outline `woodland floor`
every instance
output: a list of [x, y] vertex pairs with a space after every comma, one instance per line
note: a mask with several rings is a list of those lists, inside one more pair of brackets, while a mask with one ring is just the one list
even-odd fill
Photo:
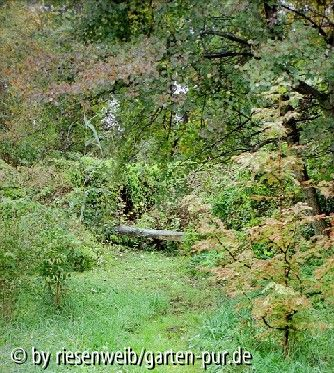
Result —
[[[193, 351], [197, 353], [203, 351], [233, 351], [239, 346], [243, 347], [253, 354], [253, 364], [249, 367], [244, 366], [210, 367], [207, 372], [310, 373], [326, 373], [333, 372], [333, 355], [334, 333], [330, 330], [299, 336], [299, 341], [288, 359], [284, 359], [279, 345], [268, 342], [261, 342], [255, 337], [259, 330], [251, 327], [251, 316], [236, 310], [230, 300], [224, 298], [222, 290], [213, 285], [209, 278], [198, 275], [194, 276], [189, 258], [178, 255], [166, 255], [162, 253], [133, 250], [106, 246], [100, 265], [91, 271], [74, 274], [68, 281], [68, 289], [64, 297], [64, 307], [56, 313], [51, 301], [47, 302], [42, 284], [35, 280], [31, 282], [28, 289], [23, 289], [18, 296], [16, 311], [11, 321], [1, 322], [0, 349], [0, 373], [27, 373], [43, 371], [41, 367], [34, 367], [29, 360], [24, 365], [15, 365], [10, 359], [10, 353], [14, 347], [22, 347], [30, 353], [33, 346], [38, 350], [51, 352], [51, 363], [45, 371], [53, 373], [72, 371], [88, 372], [93, 371], [117, 373], [150, 371], [144, 367], [76, 366], [78, 367], [58, 366], [54, 363], [56, 352], [65, 349], [69, 351], [124, 351], [124, 347], [130, 347], [139, 354], [143, 347], [148, 351]], [[193, 366], [157, 366], [153, 371], [158, 373], [171, 372], [189, 373], [204, 372], [199, 361]], [[332, 315], [324, 312], [323, 319], [332, 320]]]
[[[5, 373], [14, 372], [34, 372], [40, 370], [28, 363], [18, 366], [11, 362], [9, 356], [13, 347], [21, 346], [30, 352], [33, 345], [37, 350], [50, 351], [53, 357], [56, 352], [65, 348], [69, 351], [115, 351], [130, 347], [139, 353], [143, 346], [147, 351], [188, 350], [192, 337], [212, 308], [218, 295], [217, 289], [208, 286], [206, 279], [194, 279], [188, 274], [185, 257], [175, 256], [168, 256], [155, 252], [138, 252], [122, 251], [106, 248], [106, 253], [100, 266], [92, 271], [74, 275], [69, 281], [69, 291], [65, 294], [66, 302], [65, 307], [55, 315], [53, 308], [45, 306], [40, 288], [33, 283], [29, 293], [30, 297], [19, 298], [19, 305], [15, 323], [5, 325], [0, 348], [1, 354], [0, 371]], [[147, 371], [146, 368], [129, 367], [129, 369], [104, 367], [76, 367], [81, 371], [136, 372]], [[189, 367], [158, 367], [154, 370], [159, 372], [174, 371], [191, 372], [202, 371], [197, 365]], [[57, 366], [53, 361], [46, 371], [51, 372], [59, 372], [68, 371], [65, 366]]]

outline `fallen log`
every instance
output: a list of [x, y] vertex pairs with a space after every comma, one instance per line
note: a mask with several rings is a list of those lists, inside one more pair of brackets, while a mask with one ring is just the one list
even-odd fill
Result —
[[167, 241], [182, 241], [184, 236], [184, 232], [175, 231], [169, 230], [163, 230], [147, 229], [130, 226], [120, 225], [113, 229], [115, 233], [123, 235], [128, 235], [140, 237], [144, 237], [157, 239]]

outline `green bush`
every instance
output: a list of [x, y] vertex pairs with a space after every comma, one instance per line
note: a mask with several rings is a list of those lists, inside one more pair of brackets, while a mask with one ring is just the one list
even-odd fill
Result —
[[82, 157], [76, 163], [76, 171], [72, 173], [73, 184], [74, 186], [73, 190], [63, 198], [63, 203], [67, 204], [70, 212], [77, 216], [84, 225], [96, 233], [100, 236], [104, 234], [106, 227], [114, 224], [118, 206], [118, 185], [115, 170], [115, 163], [111, 160], [102, 160], [89, 157]]
[[[253, 184], [252, 186], [247, 186], [238, 183], [235, 185], [226, 186], [223, 191], [213, 197], [213, 213], [221, 219], [225, 224], [227, 228], [239, 230], [245, 227], [254, 225], [259, 222], [259, 218], [266, 215], [275, 209], [275, 202], [270, 198], [272, 191], [268, 188], [262, 185]], [[268, 198], [257, 199], [256, 196], [261, 194], [263, 196], [267, 196]]]
[[31, 276], [42, 276], [49, 289], [55, 296], [55, 302], [59, 306], [61, 292], [65, 284], [66, 278], [74, 271], [83, 271], [91, 268], [96, 260], [97, 256], [97, 244], [91, 235], [75, 220], [67, 216], [65, 212], [54, 208], [46, 207], [38, 203], [23, 199], [15, 200], [3, 199], [0, 205], [0, 229], [2, 233], [2, 238], [0, 244], [0, 267], [1, 271], [0, 286], [4, 295], [3, 302], [3, 308], [7, 308], [6, 303], [12, 301], [17, 287]]

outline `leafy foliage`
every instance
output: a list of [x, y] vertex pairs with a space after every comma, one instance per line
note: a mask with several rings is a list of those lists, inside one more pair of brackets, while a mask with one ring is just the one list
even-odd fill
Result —
[[[220, 220], [213, 216], [210, 206], [198, 203], [187, 209], [194, 213], [193, 220], [194, 226], [199, 234], [192, 246], [193, 252], [214, 251], [221, 253], [219, 262], [214, 270], [218, 279], [224, 286], [227, 293], [232, 296], [242, 296], [241, 303], [247, 305], [244, 296], [250, 296], [254, 319], [259, 321], [271, 331], [282, 331], [284, 352], [288, 355], [291, 332], [316, 326], [307, 322], [307, 314], [312, 307], [317, 307], [317, 300], [313, 297], [321, 295], [322, 301], [332, 303], [331, 286], [332, 279], [329, 269], [331, 265], [334, 246], [333, 237], [319, 236], [310, 240], [305, 234], [305, 227], [322, 216], [309, 216], [312, 208], [300, 202], [289, 207], [289, 200], [287, 191], [279, 188], [284, 188], [280, 178], [285, 177], [280, 171], [282, 164], [278, 153], [278, 164], [270, 163], [268, 168], [264, 168], [267, 174], [266, 180], [271, 180], [278, 184], [279, 194], [276, 201], [278, 208], [272, 217], [262, 217], [260, 224], [250, 228], [244, 227], [243, 232], [234, 231], [225, 227]], [[264, 173], [262, 168], [257, 166], [257, 172]], [[285, 164], [284, 170], [289, 170]], [[295, 165], [296, 161], [289, 164]]]
[[6, 310], [6, 302], [10, 303], [15, 289], [22, 285], [31, 275], [39, 275], [43, 277], [50, 290], [55, 295], [55, 302], [59, 307], [61, 300], [61, 295], [66, 279], [72, 271], [82, 271], [91, 268], [96, 261], [98, 246], [91, 235], [87, 232], [74, 220], [69, 218], [60, 210], [46, 208], [39, 204], [22, 199], [15, 200], [3, 199], [0, 208], [0, 222], [2, 234], [1, 247], [1, 290], [5, 297], [2, 305]]

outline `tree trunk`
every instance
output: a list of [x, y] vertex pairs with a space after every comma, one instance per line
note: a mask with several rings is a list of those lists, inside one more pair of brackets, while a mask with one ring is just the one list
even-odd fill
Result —
[[[307, 170], [305, 164], [304, 164], [302, 172], [300, 174], [299, 182], [300, 182], [304, 190], [306, 202], [312, 209], [313, 215], [320, 215], [324, 213], [321, 209], [319, 199], [316, 190], [313, 186], [309, 186], [307, 183], [310, 179], [308, 175]], [[316, 235], [324, 234], [324, 232], [327, 226], [324, 220], [320, 219], [313, 222], [312, 224]]]
[[[304, 160], [301, 172], [297, 172], [297, 179], [303, 189], [305, 196], [306, 203], [312, 208], [312, 215], [319, 215], [323, 214], [320, 204], [319, 198], [315, 188], [309, 185], [310, 179], [307, 170]], [[287, 142], [289, 147], [300, 145], [300, 132], [294, 119], [291, 119], [285, 123], [285, 127], [287, 130]], [[324, 220], [317, 220], [312, 223], [316, 235], [322, 235], [327, 227], [327, 226]]]
[[182, 241], [184, 236], [184, 232], [173, 231], [169, 230], [163, 230], [147, 229], [130, 226], [121, 225], [114, 228], [114, 232], [123, 235], [128, 235], [140, 237], [144, 237], [157, 239], [167, 241]]

